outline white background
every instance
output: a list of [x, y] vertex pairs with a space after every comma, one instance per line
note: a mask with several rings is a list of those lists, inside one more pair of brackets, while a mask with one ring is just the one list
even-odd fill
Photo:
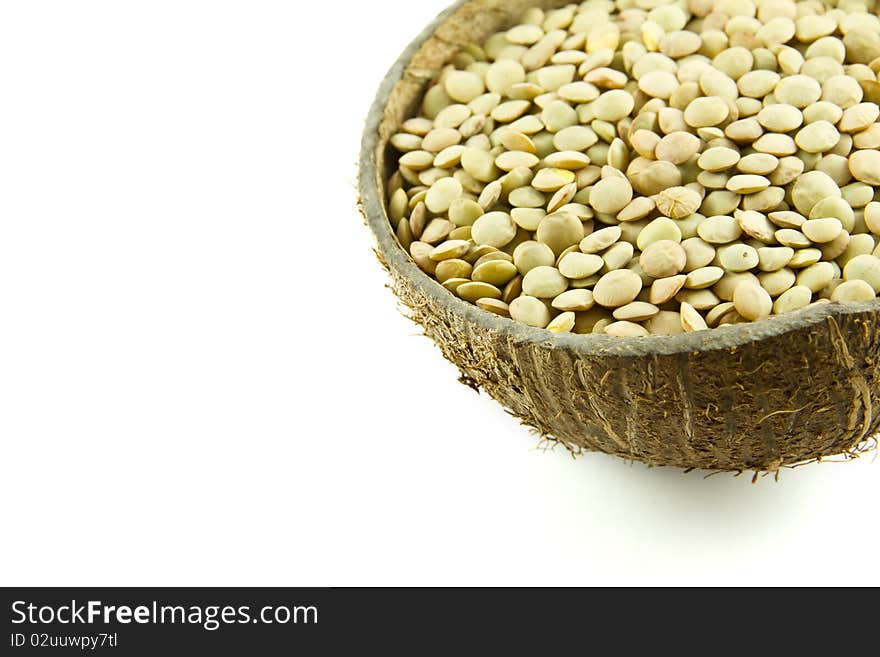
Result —
[[0, 585], [877, 584], [879, 468], [871, 455], [849, 464], [824, 464], [783, 472], [780, 483], [650, 468], [595, 454], [574, 460], [562, 449], [547, 451], [494, 402], [456, 383], [457, 372], [397, 309], [355, 206], [356, 163], [363, 120], [378, 83], [401, 50], [444, 5], [445, 0], [312, 3], [259, 0], [50, 1], [8, 0], [0, 5], [0, 523]]

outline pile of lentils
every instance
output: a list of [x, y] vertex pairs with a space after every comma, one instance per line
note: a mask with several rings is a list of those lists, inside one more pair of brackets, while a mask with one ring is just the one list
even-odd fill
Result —
[[628, 337], [691, 332], [762, 319], [821, 303], [871, 301], [880, 291], [880, 153], [880, 23], [871, 0], [589, 0], [554, 10], [527, 9], [516, 26], [460, 50], [427, 91], [418, 117], [405, 121], [390, 142], [399, 154], [399, 167], [389, 182], [389, 213], [399, 240], [418, 266], [455, 295], [490, 312], [555, 332], [596, 333]]

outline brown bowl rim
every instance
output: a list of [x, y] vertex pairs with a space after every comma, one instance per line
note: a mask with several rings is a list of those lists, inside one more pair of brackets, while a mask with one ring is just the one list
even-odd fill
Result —
[[800, 331], [845, 315], [880, 312], [880, 298], [868, 302], [826, 303], [782, 315], [775, 315], [759, 321], [685, 334], [641, 337], [617, 337], [598, 334], [555, 333], [498, 316], [458, 298], [418, 268], [396, 239], [382, 195], [384, 173], [378, 167], [379, 130], [388, 100], [414, 56], [440, 26], [471, 0], [458, 0], [434, 18], [406, 48], [389, 70], [380, 84], [366, 121], [361, 144], [358, 186], [363, 213], [376, 240], [379, 253], [387, 266], [403, 274], [415, 289], [440, 307], [447, 307], [483, 330], [504, 334], [516, 342], [539, 344], [548, 348], [561, 348], [587, 356], [625, 356], [632, 357], [692, 353], [740, 347], [747, 344]]

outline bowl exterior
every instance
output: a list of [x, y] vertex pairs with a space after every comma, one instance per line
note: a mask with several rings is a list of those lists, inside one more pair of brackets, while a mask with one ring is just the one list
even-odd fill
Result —
[[788, 316], [692, 334], [643, 338], [615, 338], [597, 335], [557, 335], [490, 314], [460, 300], [419, 270], [397, 242], [386, 213], [385, 186], [392, 157], [387, 140], [413, 111], [434, 74], [460, 46], [500, 28], [528, 2], [473, 0], [451, 6], [412, 43], [383, 81], [365, 127], [360, 166], [361, 209], [376, 239], [377, 255], [390, 274], [396, 294], [446, 357], [460, 368], [462, 382], [483, 389], [541, 435], [557, 440], [573, 451], [599, 451], [653, 464], [717, 470], [775, 470], [779, 467], [838, 454], [855, 454], [869, 446], [880, 422], [880, 368], [880, 303], [822, 305]]

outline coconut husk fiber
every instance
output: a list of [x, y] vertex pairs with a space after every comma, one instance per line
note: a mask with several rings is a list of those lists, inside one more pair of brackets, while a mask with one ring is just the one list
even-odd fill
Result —
[[[360, 163], [361, 208], [375, 237], [378, 256], [390, 273], [394, 291], [446, 357], [460, 368], [462, 382], [484, 390], [528, 426], [574, 451], [599, 451], [651, 464], [728, 471], [775, 471], [781, 467], [833, 455], [854, 454], [865, 447], [880, 425], [880, 301], [857, 304], [825, 304], [763, 321], [674, 336], [623, 338], [600, 335], [553, 334], [491, 314], [459, 299], [418, 269], [397, 241], [387, 215], [385, 184], [396, 160], [387, 143], [403, 120], [413, 115], [430, 81], [461, 45], [479, 41], [510, 24], [534, 0], [471, 0], [457, 3], [438, 17], [406, 50], [382, 83], [366, 124]], [[564, 2], [544, 1], [543, 7], [562, 6]]]

